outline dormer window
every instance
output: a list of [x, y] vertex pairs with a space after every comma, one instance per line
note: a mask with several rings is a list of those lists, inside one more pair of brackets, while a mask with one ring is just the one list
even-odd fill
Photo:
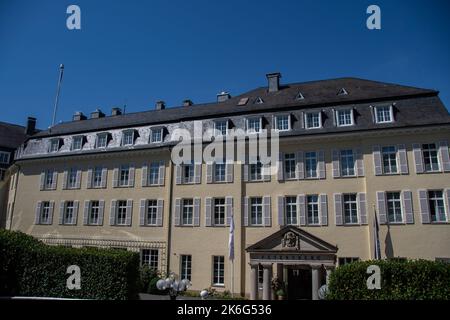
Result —
[[57, 138], [55, 139], [51, 139], [50, 141], [49, 152], [55, 152], [59, 151], [61, 144], [61, 139]]
[[84, 136], [76, 136], [72, 138], [72, 150], [80, 150], [82, 149], [84, 140]]
[[389, 123], [394, 121], [393, 110], [393, 109], [392, 105], [388, 106], [379, 106], [375, 107], [375, 119], [376, 123]]
[[135, 133], [135, 131], [133, 130], [127, 130], [122, 132], [122, 146], [129, 146], [134, 145]]
[[345, 109], [343, 110], [337, 110], [336, 113], [336, 118], [337, 126], [341, 127], [344, 126], [350, 126], [354, 124], [354, 120], [353, 109]]
[[321, 128], [322, 126], [322, 119], [321, 112], [310, 112], [305, 114], [305, 128], [308, 129]]
[[257, 104], [263, 104], [264, 102], [262, 98], [260, 97], [258, 97], [255, 101], [254, 103]]
[[275, 116], [275, 122], [274, 126], [275, 130], [282, 131], [287, 131], [291, 129], [290, 122], [290, 115], [279, 115]]
[[303, 92], [298, 92], [297, 96], [296, 94], [295, 100], [304, 100], [305, 99], [302, 93]]
[[228, 120], [218, 120], [214, 122], [214, 134], [217, 135], [222, 136], [226, 136], [228, 132]]
[[247, 121], [247, 133], [257, 133], [261, 132], [262, 128], [262, 117], [255, 117], [251, 118], [248, 118]]
[[341, 88], [338, 93], [337, 95], [339, 96], [344, 95], [348, 95], [348, 93], [345, 88]]
[[151, 143], [161, 143], [163, 140], [163, 128], [156, 128], [151, 130]]
[[106, 133], [101, 133], [97, 134], [96, 141], [96, 148], [106, 148], [108, 144], [108, 133], [104, 132]]

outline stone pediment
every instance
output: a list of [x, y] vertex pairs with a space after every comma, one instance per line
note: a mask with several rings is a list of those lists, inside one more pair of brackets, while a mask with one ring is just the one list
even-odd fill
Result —
[[291, 252], [332, 253], [336, 253], [338, 249], [337, 247], [295, 226], [287, 226], [269, 236], [246, 248], [246, 252]]

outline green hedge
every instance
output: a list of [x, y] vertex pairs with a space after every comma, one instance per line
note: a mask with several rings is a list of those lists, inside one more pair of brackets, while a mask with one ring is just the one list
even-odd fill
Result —
[[[337, 268], [330, 276], [328, 299], [335, 300], [411, 300], [450, 299], [450, 265], [440, 262], [436, 262], [425, 260], [411, 260], [407, 261], [391, 260], [378, 260], [372, 261], [354, 262]], [[381, 274], [381, 289], [368, 290], [367, 286], [367, 280], [371, 275], [366, 273], [367, 269], [369, 265], [379, 265]]]
[[[80, 249], [46, 245], [32, 237], [23, 233], [0, 230], [0, 295], [5, 296], [17, 295], [23, 296], [57, 297], [95, 299], [137, 299], [139, 288], [139, 254], [121, 250], [89, 248]], [[80, 267], [81, 273], [81, 290], [67, 290], [67, 280], [70, 275], [66, 273], [69, 265], [76, 265]]]

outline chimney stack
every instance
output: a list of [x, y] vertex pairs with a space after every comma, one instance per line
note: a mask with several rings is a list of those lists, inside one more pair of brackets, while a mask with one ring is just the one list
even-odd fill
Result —
[[165, 109], [165, 102], [161, 100], [159, 101], [157, 101], [156, 104], [155, 109], [157, 110], [161, 110]]
[[217, 94], [217, 102], [222, 102], [226, 101], [231, 98], [230, 94], [228, 92], [222, 91], [221, 93]]
[[115, 107], [113, 107], [111, 113], [112, 116], [117, 116], [122, 114], [122, 112], [121, 108]]
[[105, 116], [105, 114], [99, 109], [97, 109], [91, 113], [91, 119], [101, 118]]
[[276, 73], [272, 73], [266, 74], [266, 77], [268, 81], [268, 92], [277, 92], [279, 89], [279, 84], [281, 76], [281, 73], [277, 72]]
[[25, 131], [26, 135], [31, 135], [35, 133], [36, 123], [36, 118], [32, 117], [28, 117], [27, 120], [26, 129]]
[[81, 112], [77, 111], [79, 112], [75, 112], [75, 114], [73, 116], [73, 121], [77, 121], [86, 120], [86, 116]]
[[193, 102], [191, 100], [187, 99], [183, 101], [183, 105], [184, 107], [188, 107], [193, 105]]

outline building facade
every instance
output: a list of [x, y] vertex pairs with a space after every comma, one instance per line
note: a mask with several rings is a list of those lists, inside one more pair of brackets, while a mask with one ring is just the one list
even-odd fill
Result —
[[[163, 272], [173, 271], [181, 277], [191, 279], [193, 291], [210, 287], [256, 298], [272, 299], [271, 281], [275, 276], [285, 283], [288, 297], [292, 299], [318, 299], [317, 289], [327, 281], [327, 276], [337, 265], [374, 258], [374, 220], [377, 213], [382, 258], [450, 259], [450, 164], [449, 156], [450, 116], [440, 100], [436, 91], [350, 78], [280, 85], [280, 73], [267, 75], [268, 85], [234, 97], [222, 92], [215, 103], [195, 105], [187, 99], [181, 107], [165, 109], [163, 102], [158, 102], [155, 110], [124, 115], [115, 107], [109, 117], [96, 109], [88, 120], [82, 113], [76, 113], [72, 121], [59, 124], [32, 136], [19, 148], [12, 172], [15, 180], [9, 191], [7, 228], [25, 232], [53, 245], [123, 248], [141, 253], [141, 261]], [[194, 162], [177, 165], [172, 160], [172, 153], [178, 142], [177, 129], [193, 132], [200, 123], [203, 134], [201, 151], [208, 148], [208, 143], [239, 129], [249, 136], [257, 136], [265, 130], [275, 130], [279, 136], [279, 149], [276, 173], [266, 171], [261, 159], [248, 157], [244, 162], [227, 161], [227, 156], [216, 156], [213, 162]], [[229, 237], [231, 218], [234, 222], [234, 261], [229, 260]]]

